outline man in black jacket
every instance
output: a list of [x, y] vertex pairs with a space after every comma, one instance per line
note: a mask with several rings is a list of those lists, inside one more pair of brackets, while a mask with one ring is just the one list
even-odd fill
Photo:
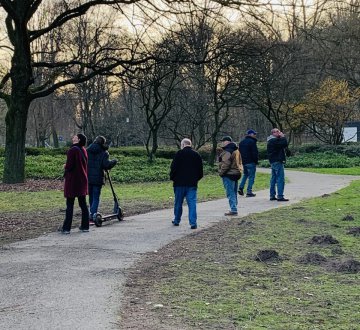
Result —
[[[285, 202], [290, 200], [284, 197], [284, 192], [285, 180], [284, 165], [286, 160], [286, 156], [285, 151], [288, 145], [288, 142], [284, 134], [278, 128], [274, 128], [271, 131], [271, 135], [267, 139], [267, 151], [268, 157], [271, 167], [270, 192], [270, 200], [272, 201], [276, 200], [280, 202]], [[276, 191], [275, 186], [277, 186], [277, 198], [276, 195]]]
[[239, 150], [241, 155], [243, 167], [243, 176], [240, 183], [238, 191], [239, 195], [244, 195], [244, 187], [248, 179], [247, 192], [246, 197], [254, 197], [257, 195], [253, 193], [252, 188], [255, 180], [256, 170], [256, 166], [258, 163], [258, 154], [257, 141], [256, 136], [257, 132], [251, 129], [246, 132], [245, 138], [239, 143]]
[[197, 195], [197, 188], [198, 182], [203, 176], [203, 164], [200, 155], [192, 149], [192, 141], [186, 138], [181, 141], [181, 149], [176, 154], [171, 164], [170, 173], [170, 178], [173, 182], [175, 199], [174, 204], [174, 219], [172, 222], [174, 226], [178, 226], [181, 220], [183, 209], [182, 205], [185, 197], [187, 202], [189, 213], [189, 223], [192, 229], [197, 229], [197, 213], [196, 209]]
[[88, 158], [88, 182], [89, 194], [90, 216], [90, 224], [93, 225], [98, 209], [100, 201], [100, 196], [102, 187], [105, 183], [104, 170], [109, 170], [115, 166], [118, 160], [109, 160], [109, 152], [107, 151], [108, 147], [105, 145], [106, 141], [105, 137], [101, 136], [97, 136], [92, 144], [87, 148]]

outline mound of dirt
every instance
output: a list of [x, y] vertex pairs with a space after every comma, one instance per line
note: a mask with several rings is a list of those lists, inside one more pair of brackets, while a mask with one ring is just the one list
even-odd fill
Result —
[[307, 264], [318, 265], [325, 263], [327, 260], [325, 257], [317, 253], [306, 253], [306, 254], [298, 259], [298, 262], [303, 264]]
[[309, 221], [303, 218], [301, 218], [294, 221], [301, 224], [307, 224]]
[[356, 236], [360, 236], [360, 227], [353, 227], [352, 229], [351, 227], [347, 233], [348, 234]]
[[333, 255], [343, 255], [345, 253], [340, 246], [336, 246], [332, 248], [331, 251]]
[[351, 259], [340, 262], [332, 264], [332, 268], [336, 270], [338, 272], [355, 273], [359, 273], [360, 271], [360, 262], [352, 259]]
[[354, 221], [354, 217], [351, 215], [347, 215], [343, 217], [342, 220], [343, 221]]
[[334, 238], [330, 235], [322, 235], [320, 236], [313, 236], [309, 243], [312, 244], [324, 245], [333, 244], [338, 244], [339, 242], [338, 240]]
[[255, 261], [260, 261], [262, 262], [267, 261], [280, 260], [280, 258], [278, 252], [274, 250], [260, 250], [256, 255], [254, 258]]

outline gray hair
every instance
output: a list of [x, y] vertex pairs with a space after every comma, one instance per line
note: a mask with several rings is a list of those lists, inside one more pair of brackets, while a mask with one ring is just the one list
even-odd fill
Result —
[[190, 147], [192, 146], [192, 143], [190, 139], [186, 138], [184, 138], [181, 142], [181, 149], [182, 149], [187, 146], [191, 146]]

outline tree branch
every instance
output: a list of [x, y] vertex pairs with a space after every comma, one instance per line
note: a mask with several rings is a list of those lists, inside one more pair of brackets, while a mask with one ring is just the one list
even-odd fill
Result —
[[67, 10], [62, 13], [57, 17], [54, 20], [48, 27], [39, 30], [29, 31], [29, 37], [30, 41], [33, 41], [41, 36], [54, 29], [61, 26], [71, 19], [84, 15], [89, 9], [95, 6], [100, 5], [124, 4], [130, 4], [135, 3], [141, 0], [93, 0], [78, 6], [72, 9]]
[[[93, 71], [87, 74], [78, 74], [74, 77], [58, 82], [46, 89], [42, 89], [45, 84], [40, 87], [32, 89], [30, 98], [32, 100], [38, 98], [47, 96], [51, 94], [56, 90], [60, 88], [68, 85], [81, 83], [89, 80], [94, 77], [98, 75], [107, 75], [111, 71], [121, 66], [126, 70], [127, 70], [126, 64], [135, 65], [141, 64], [149, 60], [151, 58], [143, 58], [145, 59], [135, 60], [132, 59], [128, 60], [116, 61], [116, 62], [101, 68], [94, 66], [87, 65], [87, 68], [93, 69]], [[83, 72], [83, 70], [80, 71]]]
[[11, 1], [7, 0], [0, 0], [0, 4], [10, 17], [14, 19], [17, 18], [16, 12], [15, 9], [11, 3]]
[[5, 85], [10, 78], [11, 76], [9, 72], [5, 74], [0, 83], [0, 89], [3, 89]]

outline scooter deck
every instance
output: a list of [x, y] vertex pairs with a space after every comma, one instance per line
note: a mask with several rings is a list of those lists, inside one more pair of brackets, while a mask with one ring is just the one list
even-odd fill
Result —
[[106, 215], [102, 216], [102, 221], [110, 220], [113, 219], [118, 218], [118, 215], [116, 214], [108, 214], [110, 215]]
[[120, 221], [124, 220], [123, 219], [123, 214], [120, 208], [117, 213], [110, 214], [102, 216], [100, 213], [97, 213], [97, 214], [94, 220], [96, 226], [98, 227], [102, 226], [102, 223], [110, 220], [117, 219]]

